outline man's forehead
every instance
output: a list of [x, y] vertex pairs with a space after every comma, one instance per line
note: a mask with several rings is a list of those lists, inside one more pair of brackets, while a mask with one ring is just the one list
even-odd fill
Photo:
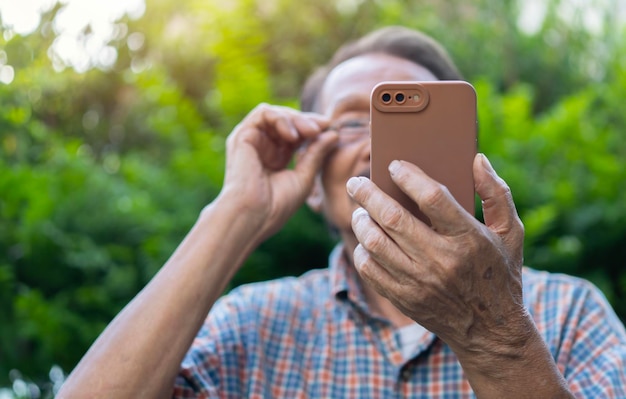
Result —
[[365, 101], [361, 98], [360, 102], [369, 101], [369, 96], [375, 85], [383, 81], [393, 80], [398, 81], [407, 80], [430, 81], [438, 79], [428, 69], [409, 60], [382, 53], [371, 53], [352, 58], [336, 66], [329, 74], [320, 92], [319, 105], [319, 111], [328, 114], [342, 102], [346, 100], [355, 101], [360, 97], [365, 97]]

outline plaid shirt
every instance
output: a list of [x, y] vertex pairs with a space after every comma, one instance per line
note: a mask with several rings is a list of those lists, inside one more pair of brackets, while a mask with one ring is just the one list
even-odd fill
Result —
[[[398, 333], [389, 322], [371, 315], [355, 275], [356, 271], [346, 263], [340, 246], [331, 255], [329, 269], [311, 271], [298, 278], [289, 278], [239, 287], [224, 297], [214, 306], [182, 364], [173, 394], [174, 398], [469, 398], [475, 397], [459, 363], [450, 348], [433, 334], [425, 330], [419, 338], [419, 344], [413, 357], [407, 361], [402, 355]], [[525, 303], [567, 382], [577, 398], [626, 398], [626, 331], [599, 290], [587, 282], [572, 277], [525, 269], [523, 279]]]

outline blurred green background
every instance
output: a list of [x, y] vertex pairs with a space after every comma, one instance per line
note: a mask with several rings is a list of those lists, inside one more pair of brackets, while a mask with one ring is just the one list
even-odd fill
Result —
[[[219, 192], [223, 171], [225, 138], [235, 124], [260, 101], [296, 106], [300, 86], [314, 67], [326, 61], [341, 43], [382, 25], [399, 24], [421, 29], [442, 42], [479, 94], [480, 147], [511, 187], [526, 230], [525, 264], [535, 268], [569, 273], [590, 279], [603, 290], [622, 320], [626, 320], [626, 116], [626, 6], [618, 0], [538, 0], [528, 1], [446, 0], [256, 0], [139, 0], [101, 25], [68, 11], [76, 1], [67, 0], [44, 10], [28, 32], [15, 29], [2, 7], [0, 45], [0, 386], [3, 397], [50, 397], [65, 373], [70, 371], [97, 335], [163, 264], [204, 207]], [[233, 285], [285, 275], [297, 275], [310, 268], [323, 267], [333, 242], [323, 222], [303, 207], [280, 234], [261, 245], [234, 280]], [[68, 19], [80, 28], [68, 39]]]

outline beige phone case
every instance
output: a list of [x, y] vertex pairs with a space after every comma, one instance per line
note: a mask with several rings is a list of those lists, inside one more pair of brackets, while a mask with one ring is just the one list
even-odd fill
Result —
[[416, 204], [392, 182], [387, 166], [394, 160], [404, 160], [417, 165], [431, 177], [446, 186], [454, 197], [470, 214], [474, 215], [475, 201], [472, 165], [477, 149], [477, 129], [476, 96], [474, 88], [468, 83], [463, 81], [435, 81], [431, 82], [382, 82], [372, 90], [371, 106], [371, 178], [378, 186], [424, 222], [430, 224], [429, 220], [419, 209]]

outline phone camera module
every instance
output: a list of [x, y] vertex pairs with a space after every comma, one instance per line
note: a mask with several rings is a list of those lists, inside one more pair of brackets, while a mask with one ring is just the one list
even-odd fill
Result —
[[404, 102], [405, 100], [405, 95], [401, 92], [395, 94], [395, 101], [400, 104]]
[[383, 104], [388, 104], [391, 102], [392, 98], [391, 94], [387, 92], [383, 92], [381, 96], [381, 101], [382, 99]]

